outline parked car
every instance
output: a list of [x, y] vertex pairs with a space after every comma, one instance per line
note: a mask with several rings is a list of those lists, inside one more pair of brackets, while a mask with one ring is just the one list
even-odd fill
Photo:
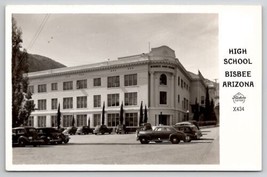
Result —
[[80, 126], [82, 127], [78, 127], [76, 133], [76, 134], [80, 135], [85, 134], [93, 133], [93, 129], [88, 126]]
[[98, 134], [103, 134], [107, 133], [111, 134], [111, 133], [113, 129], [111, 128], [109, 128], [105, 125], [97, 125], [94, 130], [93, 132], [96, 136]]
[[70, 139], [69, 134], [65, 133], [65, 134], [62, 132], [60, 132], [60, 134], [62, 141], [59, 143], [62, 144], [64, 142], [66, 145], [68, 143]]
[[117, 134], [127, 134], [128, 132], [126, 126], [127, 125], [122, 125], [120, 124], [116, 126], [115, 131]]
[[26, 145], [31, 145], [35, 146], [40, 145], [44, 143], [44, 140], [40, 139], [40, 137], [38, 135], [37, 130], [33, 127], [17, 127], [12, 129], [12, 145], [14, 146], [18, 145], [24, 147]]
[[186, 121], [182, 122], [179, 122], [174, 125], [178, 125], [176, 126], [180, 125], [195, 125], [199, 131], [199, 129], [200, 129], [197, 122], [195, 121]]
[[149, 123], [142, 123], [138, 129], [137, 127], [136, 134], [138, 134], [138, 132], [142, 130], [143, 131], [152, 130], [152, 125]]
[[75, 135], [76, 134], [77, 128], [73, 126], [69, 127], [67, 127], [63, 132], [63, 134]]
[[56, 129], [52, 127], [39, 127], [41, 128], [37, 128], [37, 131], [40, 138], [43, 139], [45, 144], [58, 144], [62, 142], [61, 133]]
[[160, 142], [165, 141], [169, 141], [174, 144], [176, 144], [180, 142], [181, 140], [185, 141], [185, 135], [183, 132], [177, 131], [174, 127], [170, 126], [155, 126], [155, 129], [153, 130], [140, 130], [137, 134], [137, 141], [138, 139], [141, 143], [142, 144], [147, 144], [151, 141]]
[[174, 125], [174, 127], [176, 130], [184, 132], [186, 135], [186, 141], [189, 142], [192, 140], [195, 140], [200, 139], [201, 135], [202, 137], [202, 132], [200, 130], [199, 131], [195, 125], [189, 125], [183, 124], [185, 125]]

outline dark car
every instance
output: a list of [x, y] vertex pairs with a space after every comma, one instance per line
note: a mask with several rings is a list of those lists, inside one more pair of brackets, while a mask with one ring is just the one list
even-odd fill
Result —
[[76, 134], [77, 128], [73, 126], [69, 127], [67, 127], [63, 132], [63, 134], [67, 134], [74, 135]]
[[174, 125], [174, 127], [176, 130], [184, 132], [186, 135], [186, 141], [189, 142], [192, 140], [195, 140], [200, 139], [201, 135], [202, 137], [202, 132], [194, 125], [193, 124], [189, 125], [183, 124], [185, 125]]
[[113, 129], [111, 128], [109, 128], [105, 125], [97, 125], [94, 130], [93, 132], [96, 136], [98, 134], [103, 134], [107, 133], [111, 134], [111, 133]]
[[149, 123], [142, 123], [139, 127], [138, 129], [137, 127], [136, 133], [138, 134], [139, 131], [143, 131], [152, 130], [152, 125]]
[[40, 138], [44, 140], [45, 144], [58, 144], [62, 143], [61, 133], [56, 129], [52, 127], [40, 127], [42, 128], [37, 128], [37, 131]]
[[93, 133], [93, 129], [88, 126], [80, 126], [82, 127], [78, 127], [76, 133], [76, 134], [81, 135], [85, 134], [84, 135], [86, 134]]
[[26, 145], [31, 145], [35, 146], [40, 145], [44, 143], [44, 140], [43, 140], [39, 138], [37, 130], [33, 127], [17, 127], [12, 129], [12, 145], [14, 146], [18, 145], [24, 147]]
[[120, 124], [116, 126], [115, 131], [117, 134], [127, 134], [128, 132], [126, 126], [127, 125], [122, 125]]
[[181, 140], [185, 141], [185, 135], [183, 132], [177, 131], [174, 127], [170, 126], [155, 126], [154, 130], [140, 130], [137, 134], [137, 141], [138, 139], [141, 143], [142, 144], [147, 144], [151, 141], [160, 142], [165, 141], [169, 141], [174, 144], [176, 144], [180, 142]]

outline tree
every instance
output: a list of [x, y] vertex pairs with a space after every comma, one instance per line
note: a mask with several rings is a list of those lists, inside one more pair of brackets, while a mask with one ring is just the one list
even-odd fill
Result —
[[22, 31], [17, 26], [16, 22], [14, 18], [12, 18], [12, 127], [20, 126], [21, 125], [28, 121], [28, 116], [29, 118], [30, 114], [34, 109], [34, 105], [32, 101], [30, 101], [31, 97], [31, 94], [27, 92], [28, 88], [28, 84], [29, 84], [27, 75], [29, 66], [28, 63], [28, 55], [26, 51], [27, 50], [22, 50], [21, 42], [22, 43], [23, 42], [21, 37], [22, 35]]
[[139, 121], [139, 125], [140, 127], [143, 122], [143, 107], [142, 103], [144, 102], [141, 101], [140, 110]]
[[205, 106], [205, 119], [206, 121], [210, 120], [210, 116], [211, 108], [210, 110], [211, 105], [210, 107], [209, 91], [208, 87], [206, 87], [206, 91]]
[[23, 99], [22, 105], [23, 105], [19, 112], [19, 116], [17, 117], [19, 117], [22, 122], [23, 120], [23, 125], [27, 125], [28, 123], [28, 119], [30, 116], [32, 111], [34, 110], [35, 106], [34, 102], [30, 99], [32, 99], [32, 94], [29, 90], [25, 96], [24, 97], [24, 101]]
[[193, 120], [198, 121], [199, 121], [199, 116], [200, 114], [199, 109], [199, 105], [196, 97], [195, 101], [195, 105], [193, 107], [193, 114], [194, 112]]

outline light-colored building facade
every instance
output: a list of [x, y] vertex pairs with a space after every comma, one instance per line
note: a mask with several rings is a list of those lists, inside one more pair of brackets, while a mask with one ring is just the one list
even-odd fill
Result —
[[30, 118], [30, 124], [36, 127], [57, 127], [56, 118], [59, 103], [62, 116], [61, 126], [66, 127], [70, 126], [74, 116], [75, 121], [75, 126], [87, 125], [89, 119], [92, 127], [100, 124], [103, 104], [105, 104], [105, 124], [109, 127], [115, 127], [119, 122], [120, 107], [123, 103], [124, 115], [124, 124], [129, 127], [137, 127], [139, 124], [139, 113], [141, 101], [144, 109], [146, 104], [148, 111], [148, 121], [153, 125], [158, 125], [160, 119], [162, 124], [171, 125], [184, 120], [190, 115], [190, 104], [194, 103], [196, 88], [194, 80], [175, 56], [175, 52], [167, 46], [162, 46], [157, 48], [153, 48], [149, 53], [132, 56], [118, 58], [118, 60], [99, 63], [81, 66], [61, 68], [37, 72], [29, 73], [29, 89], [33, 94], [32, 96], [37, 109], [32, 114]]

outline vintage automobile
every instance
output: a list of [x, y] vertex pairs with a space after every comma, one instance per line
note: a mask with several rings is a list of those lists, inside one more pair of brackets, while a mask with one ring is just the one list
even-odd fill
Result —
[[137, 140], [141, 142], [141, 144], [147, 144], [151, 141], [157, 142], [169, 141], [173, 144], [178, 144], [181, 140], [185, 141], [185, 135], [183, 132], [177, 131], [174, 127], [170, 126], [155, 126], [154, 130], [141, 130], [138, 132], [137, 133]]
[[97, 125], [94, 130], [93, 132], [95, 135], [99, 134], [103, 134], [107, 133], [112, 134], [110, 133], [114, 130], [111, 128], [109, 128], [105, 125]]
[[149, 123], [142, 123], [139, 127], [138, 129], [137, 127], [136, 134], [138, 134], [138, 132], [142, 130], [143, 131], [152, 130], [152, 125]]
[[75, 135], [76, 134], [77, 128], [73, 126], [69, 127], [67, 127], [63, 132], [63, 134]]
[[45, 144], [58, 144], [62, 142], [61, 133], [56, 129], [52, 127], [40, 127], [36, 129], [38, 130], [37, 131], [40, 138], [43, 139]]
[[195, 125], [191, 124], [188, 125], [186, 124], [182, 125], [175, 125], [173, 126], [176, 130], [184, 132], [186, 136], [186, 142], [190, 142], [191, 140], [195, 140], [200, 139], [200, 138], [202, 135], [202, 133]]
[[126, 126], [127, 125], [124, 125], [120, 124], [116, 126], [115, 131], [117, 134], [127, 134], [128, 132]]
[[24, 147], [26, 145], [33, 145], [34, 147], [38, 145], [44, 144], [44, 140], [41, 139], [38, 135], [38, 134], [37, 130], [33, 127], [17, 127], [12, 129], [12, 145], [15, 146], [17, 145], [20, 146]]
[[200, 129], [197, 122], [192, 120], [193, 121], [189, 121], [179, 122], [175, 124], [176, 126], [181, 125], [195, 125], [199, 131], [199, 129]]
[[81, 135], [85, 134], [84, 135], [86, 134], [93, 133], [93, 129], [88, 126], [80, 126], [82, 127], [78, 127], [76, 133], [76, 134]]

